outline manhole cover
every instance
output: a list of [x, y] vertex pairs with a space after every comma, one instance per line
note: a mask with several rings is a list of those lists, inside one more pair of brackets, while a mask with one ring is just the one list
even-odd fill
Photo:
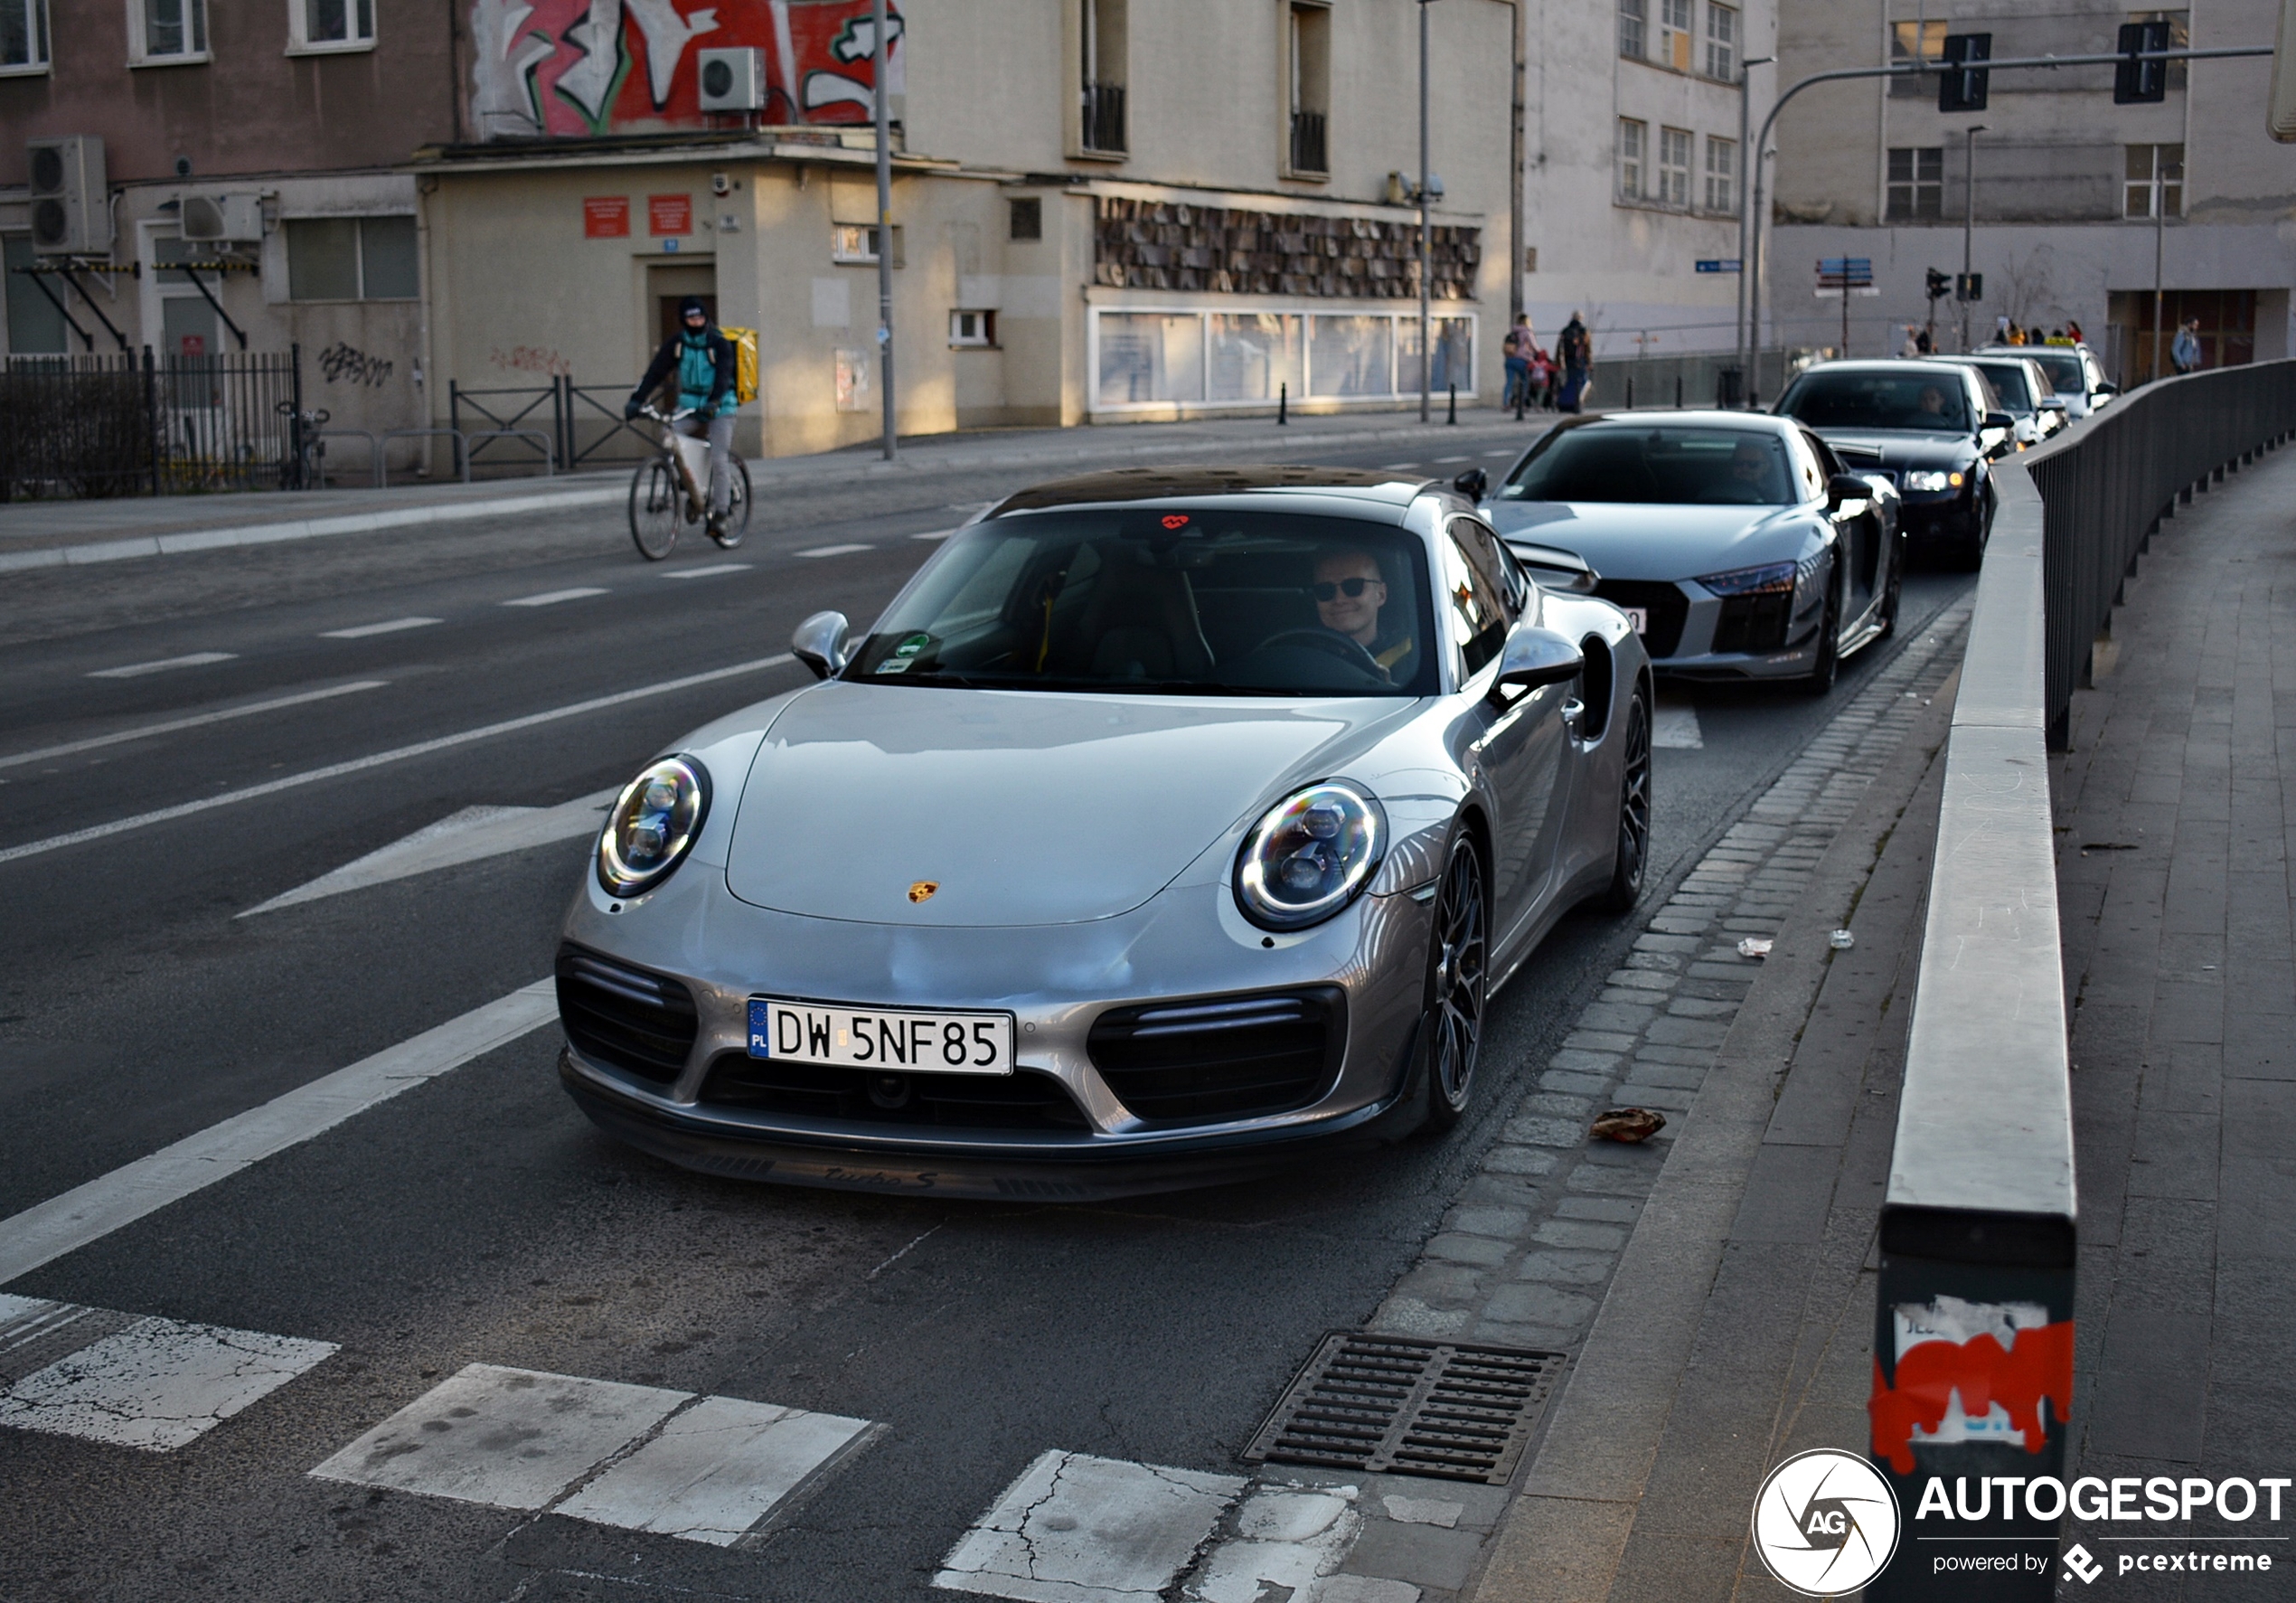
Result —
[[1510, 1479], [1567, 1358], [1563, 1353], [1335, 1331], [1326, 1335], [1242, 1455], [1247, 1462], [1275, 1462], [1503, 1484]]

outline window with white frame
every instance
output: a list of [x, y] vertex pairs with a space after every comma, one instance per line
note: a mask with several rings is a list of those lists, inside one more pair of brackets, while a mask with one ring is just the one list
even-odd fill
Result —
[[950, 315], [949, 344], [953, 347], [992, 347], [995, 345], [995, 310], [953, 310]]
[[1662, 204], [1682, 208], [1689, 205], [1693, 137], [1689, 130], [1665, 127], [1661, 130], [1659, 165], [1660, 189], [1658, 198]]
[[[872, 224], [835, 224], [833, 229], [832, 257], [833, 261], [844, 264], [875, 264], [879, 259], [879, 230]], [[890, 229], [892, 265], [899, 269], [905, 264], [902, 225], [895, 225]]]
[[322, 52], [372, 49], [375, 41], [374, 0], [288, 0], [290, 48], [296, 52]]
[[2181, 144], [2132, 145], [2125, 146], [2124, 189], [2124, 217], [2150, 220], [2156, 216], [2155, 197], [2160, 199], [2160, 215], [2173, 217], [2182, 215], [2184, 147]]
[[[1896, 66], [1925, 66], [1941, 60], [1949, 24], [1943, 20], [1916, 20], [1893, 23], [1891, 37], [1891, 65]], [[1888, 94], [1895, 98], [1933, 98], [1936, 91], [1935, 80], [1930, 76], [1907, 74], [1888, 80]]]
[[1706, 73], [1709, 78], [1727, 82], [1736, 82], [1738, 43], [1738, 11], [1730, 5], [1709, 3], [1708, 6]]
[[207, 0], [128, 0], [129, 36], [132, 63], [141, 65], [208, 61]]
[[1943, 146], [1924, 147], [1891, 147], [1887, 152], [1887, 177], [1885, 216], [1890, 222], [1934, 221], [1942, 216], [1943, 165]]
[[1736, 206], [1738, 146], [1736, 141], [1709, 137], [1706, 144], [1705, 174], [1705, 208], [1711, 212], [1725, 213], [1734, 212]]
[[0, 75], [46, 72], [50, 64], [50, 45], [47, 0], [0, 0]]
[[289, 298], [297, 301], [409, 300], [419, 297], [419, 236], [414, 216], [401, 215], [288, 219], [281, 224], [287, 257]]
[[1638, 119], [1622, 118], [1618, 121], [1616, 156], [1618, 193], [1621, 198], [1630, 200], [1641, 199], [1643, 193], [1644, 168], [1647, 157], [1647, 124]]
[[1619, 0], [1618, 15], [1618, 52], [1623, 56], [1639, 60], [1647, 56], [1646, 12], [1647, 0]]
[[1679, 71], [1688, 72], [1692, 70], [1694, 0], [1661, 0], [1661, 30], [1659, 61]]

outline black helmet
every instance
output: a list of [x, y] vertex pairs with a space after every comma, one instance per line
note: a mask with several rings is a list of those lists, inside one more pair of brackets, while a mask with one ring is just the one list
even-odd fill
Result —
[[681, 322], [689, 317], [698, 315], [707, 317], [707, 309], [701, 297], [690, 295], [683, 297], [679, 306], [678, 316]]

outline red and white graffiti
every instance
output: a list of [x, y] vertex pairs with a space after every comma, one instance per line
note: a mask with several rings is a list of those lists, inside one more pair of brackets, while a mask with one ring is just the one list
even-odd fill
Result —
[[2046, 1398], [2059, 1426], [2069, 1418], [2073, 1391], [2074, 1323], [2050, 1321], [2038, 1304], [1977, 1304], [1943, 1296], [1926, 1306], [1901, 1305], [1892, 1309], [1895, 1353], [1894, 1374], [1887, 1375], [1877, 1353], [1868, 1406], [1874, 1457], [1902, 1476], [1914, 1473], [1915, 1444], [1946, 1445], [1981, 1440], [2022, 1446], [2029, 1454], [2045, 1450], [2047, 1425], [2040, 1408]]
[[[867, 122], [873, 109], [875, 38], [871, 0], [725, 0], [680, 10], [680, 0], [472, 0], [473, 118], [482, 138], [581, 137], [706, 127], [693, 50], [748, 47], [762, 52], [768, 90], [760, 119], [766, 126]], [[888, 92], [903, 92], [903, 27], [897, 7], [889, 6]]]

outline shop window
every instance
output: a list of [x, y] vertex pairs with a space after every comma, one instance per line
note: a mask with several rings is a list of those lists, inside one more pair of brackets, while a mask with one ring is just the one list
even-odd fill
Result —
[[985, 348], [996, 346], [996, 314], [994, 310], [953, 310], [950, 315], [949, 344], [953, 347]]
[[1659, 201], [1664, 205], [1687, 208], [1689, 203], [1689, 187], [1693, 137], [1689, 130], [1661, 127], [1659, 167], [1660, 185]]
[[1286, 171], [1291, 174], [1322, 176], [1330, 172], [1327, 141], [1330, 70], [1330, 12], [1326, 5], [1293, 0], [1288, 8], [1288, 144]]
[[47, 0], [0, 0], [0, 75], [30, 74], [48, 71], [50, 62], [50, 41]]
[[1035, 241], [1042, 239], [1042, 203], [1040, 197], [1012, 198], [1009, 203], [1009, 239], [1017, 241]]
[[1713, 212], [1730, 213], [1736, 210], [1737, 156], [1738, 148], [1736, 141], [1709, 137], [1706, 145], [1704, 207]]
[[2125, 147], [2124, 217], [2150, 220], [2159, 215], [2172, 217], [2182, 215], [2184, 147], [2182, 144], [2133, 145]]
[[1126, 108], [1127, 53], [1126, 0], [1074, 0], [1080, 7], [1083, 46], [1079, 129], [1081, 148], [1090, 153], [1121, 155], [1128, 149]]
[[1692, 69], [1693, 29], [1693, 0], [1661, 0], [1660, 61], [1678, 71], [1688, 72]]
[[1710, 78], [1727, 82], [1736, 82], [1739, 14], [1736, 9], [1728, 5], [1709, 3], [1707, 8], [1708, 24], [1706, 74]]
[[[1929, 65], [1941, 60], [1949, 24], [1943, 21], [1909, 21], [1892, 24], [1891, 42], [1891, 62], [1892, 66]], [[1934, 97], [1935, 80], [1926, 75], [1909, 74], [1889, 80], [1889, 93], [1892, 97], [1914, 99]]]
[[284, 220], [282, 226], [287, 254], [290, 299], [301, 301], [411, 300], [419, 297], [420, 281], [417, 228], [412, 216], [391, 216]]
[[128, 0], [130, 56], [132, 64], [167, 64], [204, 61], [209, 59], [206, 0]]
[[1646, 11], [1647, 0], [1619, 0], [1618, 17], [1618, 49], [1621, 56], [1642, 61], [1647, 57]]
[[374, 0], [288, 0], [290, 50], [298, 52], [321, 52], [372, 50], [375, 41]]
[[1886, 218], [1891, 222], [1936, 221], [1942, 216], [1943, 147], [1893, 147], [1888, 150]]
[[1636, 200], [1642, 197], [1647, 146], [1647, 124], [1637, 119], [1621, 118], [1618, 123], [1616, 156], [1618, 193], [1621, 199]]

